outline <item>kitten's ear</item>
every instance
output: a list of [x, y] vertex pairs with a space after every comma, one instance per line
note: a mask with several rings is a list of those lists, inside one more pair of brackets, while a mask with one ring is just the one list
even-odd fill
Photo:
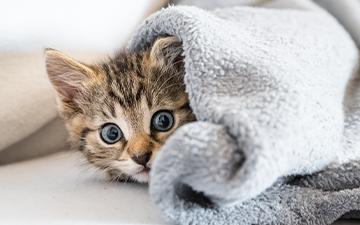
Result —
[[183, 53], [182, 44], [178, 38], [173, 36], [168, 36], [170, 37], [162, 37], [157, 39], [154, 43], [151, 48], [150, 54], [150, 58], [158, 60], [163, 61], [166, 63], [175, 63], [179, 61], [182, 61], [183, 58], [182, 53]]
[[52, 84], [57, 92], [59, 97], [63, 102], [70, 103], [73, 101], [75, 96], [83, 91], [84, 91], [84, 84], [92, 75], [94, 73], [92, 69], [85, 65], [67, 56], [59, 51], [52, 49], [45, 49], [46, 70], [49, 78]]

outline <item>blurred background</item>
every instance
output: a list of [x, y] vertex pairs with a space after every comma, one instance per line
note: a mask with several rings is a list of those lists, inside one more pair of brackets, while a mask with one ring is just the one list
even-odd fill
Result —
[[2, 0], [0, 10], [0, 49], [3, 51], [32, 51], [43, 48], [44, 46], [58, 48], [64, 50], [81, 50], [85, 49], [89, 50], [105, 52], [110, 52], [124, 44], [129, 35], [140, 21], [145, 17], [165, 3], [165, 0], [143, 0], [123, 1], [109, 0], [101, 1], [97, 0], [93, 1], [78, 0], [80, 1], [67, 0], [57, 1], [35, 0], [30, 1], [22, 0]]

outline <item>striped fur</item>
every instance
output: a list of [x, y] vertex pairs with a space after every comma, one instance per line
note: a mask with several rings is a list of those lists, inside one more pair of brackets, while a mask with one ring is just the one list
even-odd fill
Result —
[[[149, 49], [142, 52], [121, 52], [102, 63], [91, 65], [80, 63], [58, 51], [51, 49], [45, 50], [47, 71], [51, 82], [57, 92], [59, 109], [60, 113], [66, 124], [70, 134], [70, 140], [74, 147], [82, 151], [90, 163], [109, 172], [113, 179], [128, 179], [143, 182], [148, 182], [148, 170], [144, 170], [143, 166], [136, 164], [131, 158], [135, 156], [142, 155], [144, 151], [151, 152], [151, 156], [148, 166], [150, 167], [157, 153], [166, 140], [178, 127], [195, 119], [189, 105], [184, 83], [184, 70], [181, 43], [173, 37], [165, 37], [157, 39]], [[175, 118], [175, 124], [172, 129], [166, 132], [155, 132], [151, 129], [150, 122], [152, 115], [159, 110], [168, 110], [172, 112]], [[102, 125], [109, 122], [117, 124], [123, 132], [125, 137], [113, 145], [109, 145], [103, 142], [99, 136], [100, 129]]]

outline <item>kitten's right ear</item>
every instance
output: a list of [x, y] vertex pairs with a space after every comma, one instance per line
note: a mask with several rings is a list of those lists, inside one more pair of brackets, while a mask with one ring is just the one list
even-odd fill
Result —
[[83, 92], [85, 88], [84, 85], [85, 83], [91, 76], [94, 73], [92, 69], [85, 65], [67, 56], [59, 51], [52, 49], [47, 48], [44, 52], [45, 56], [47, 74], [53, 86], [57, 92], [60, 99], [64, 102], [69, 103], [73, 102], [77, 94]]
[[165, 63], [173, 64], [183, 59], [182, 55], [183, 51], [182, 44], [178, 38], [174, 36], [168, 36], [166, 37], [161, 37], [155, 40], [155, 41], [151, 47], [150, 55], [152, 59], [159, 61], [165, 60]]

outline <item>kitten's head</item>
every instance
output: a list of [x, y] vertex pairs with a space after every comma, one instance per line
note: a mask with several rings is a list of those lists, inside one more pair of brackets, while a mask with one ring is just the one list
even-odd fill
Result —
[[83, 152], [89, 162], [110, 172], [112, 176], [121, 179], [131, 178], [140, 182], [147, 182], [149, 177], [149, 170], [155, 157], [167, 138], [180, 126], [195, 119], [190, 109], [183, 79], [184, 73], [181, 43], [174, 37], [158, 38], [148, 50], [136, 53], [121, 53], [101, 64], [89, 65], [79, 62], [55, 50], [49, 49], [45, 50], [46, 60], [46, 66], [49, 78], [57, 93], [60, 113], [65, 122], [70, 135], [71, 143]]

